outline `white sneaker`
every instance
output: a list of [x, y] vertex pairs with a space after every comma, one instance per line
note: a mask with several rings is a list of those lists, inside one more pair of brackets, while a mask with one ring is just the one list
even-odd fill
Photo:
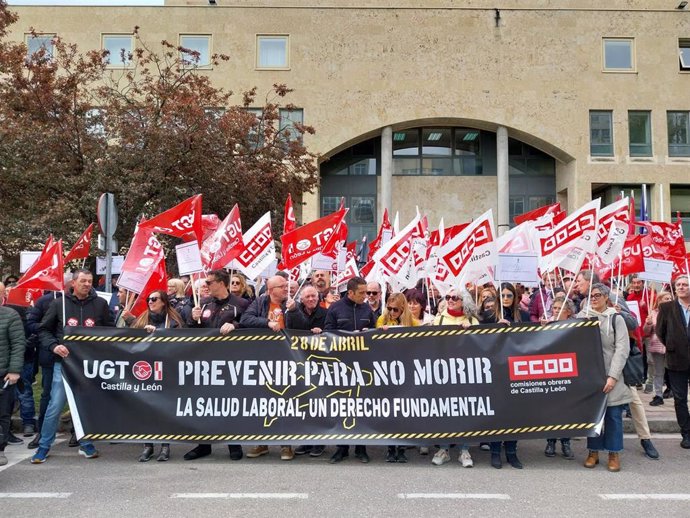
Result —
[[419, 454], [422, 455], [428, 455], [429, 453], [429, 448], [427, 447], [420, 447], [419, 450]]
[[458, 461], [462, 463], [463, 468], [472, 468], [473, 466], [473, 461], [469, 451], [465, 450], [462, 450], [458, 458]]
[[447, 449], [440, 449], [434, 456], [432, 460], [432, 464], [440, 466], [451, 461], [450, 456]]

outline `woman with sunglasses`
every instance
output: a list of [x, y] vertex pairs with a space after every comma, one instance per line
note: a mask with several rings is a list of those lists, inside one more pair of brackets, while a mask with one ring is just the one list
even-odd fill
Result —
[[[386, 305], [376, 323], [376, 328], [387, 330], [390, 327], [403, 327], [420, 326], [419, 322], [414, 318], [409, 308], [405, 295], [399, 292], [391, 294], [388, 298]], [[396, 462], [405, 464], [408, 460], [405, 454], [405, 446], [388, 446], [388, 450], [386, 458], [386, 462], [392, 463]]]
[[[434, 320], [434, 325], [453, 325], [462, 327], [466, 329], [473, 325], [478, 325], [479, 321], [476, 317], [476, 308], [472, 296], [466, 291], [461, 294], [458, 290], [452, 289], [445, 296], [446, 307], [442, 312], [438, 314]], [[445, 464], [451, 460], [449, 452], [451, 444], [441, 444], [438, 450], [432, 459], [432, 464], [437, 465]], [[459, 444], [460, 452], [458, 460], [466, 468], [471, 468], [474, 464], [467, 444]]]
[[[521, 313], [516, 288], [510, 283], [504, 283], [501, 283], [501, 289], [500, 293], [501, 301], [500, 308], [498, 302], [492, 318], [485, 318], [484, 323], [496, 323], [508, 325], [512, 323], [520, 323], [526, 320], [529, 321], [529, 316]], [[494, 441], [490, 442], [491, 460], [491, 465], [497, 469], [502, 469], [501, 452], [501, 447], [502, 443], [505, 450], [506, 460], [513, 468], [522, 470], [523, 466], [517, 455], [517, 441]], [[497, 317], [502, 306], [502, 319]]]
[[603, 390], [608, 396], [603, 428], [599, 437], [587, 438], [588, 456], [584, 464], [586, 468], [594, 468], [599, 462], [599, 452], [605, 450], [609, 451], [608, 460], [608, 470], [612, 472], [620, 472], [620, 453], [623, 449], [623, 406], [633, 401], [630, 389], [624, 382], [622, 372], [628, 358], [630, 347], [627, 327], [623, 319], [611, 305], [609, 300], [610, 290], [605, 285], [598, 283], [591, 285], [590, 304], [577, 315], [578, 319], [596, 317], [599, 321], [599, 329], [601, 337], [602, 351], [607, 377]]
[[[177, 311], [171, 307], [168, 295], [165, 291], [159, 290], [155, 290], [148, 295], [147, 300], [148, 309], [139, 316], [131, 326], [132, 328], [143, 329], [150, 333], [154, 332], [156, 329], [175, 328], [180, 328], [185, 327], [182, 319]], [[147, 462], [153, 457], [154, 449], [154, 443], [145, 443], [144, 449], [139, 457], [139, 462]], [[170, 445], [167, 443], [163, 443], [159, 454], [156, 461], [165, 461], [169, 460], [170, 452]]]
[[252, 288], [247, 285], [246, 278], [242, 274], [236, 273], [231, 276], [230, 285], [230, 292], [234, 295], [245, 299], [251, 302], [255, 299]]

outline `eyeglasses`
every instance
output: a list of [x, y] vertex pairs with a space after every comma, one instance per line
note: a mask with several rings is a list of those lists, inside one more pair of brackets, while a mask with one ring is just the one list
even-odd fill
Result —
[[446, 295], [445, 298], [446, 302], [447, 301], [453, 300], [455, 302], [461, 300], [461, 297], [456, 295]]
[[231, 281], [231, 285], [239, 285], [241, 284], [240, 281]]
[[504, 298], [508, 298], [511, 299], [515, 296], [511, 293], [503, 293], [500, 295]]
[[159, 298], [161, 297], [153, 296], [147, 298], [147, 302], [152, 303], [150, 302], [155, 302], [162, 299]]
[[375, 291], [366, 291], [366, 294], [370, 296], [377, 295], [381, 292]]
[[394, 307], [388, 307], [386, 308], [388, 312], [400, 312], [401, 310], [400, 308]]
[[603, 297], [603, 294], [599, 293], [592, 293], [590, 297], [592, 298], [590, 299], [598, 299]]

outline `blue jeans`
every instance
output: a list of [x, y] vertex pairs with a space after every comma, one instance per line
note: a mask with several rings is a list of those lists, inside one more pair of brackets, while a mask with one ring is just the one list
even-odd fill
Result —
[[35, 414], [35, 405], [33, 397], [33, 392], [32, 385], [35, 380], [34, 373], [34, 365], [33, 361], [24, 364], [20, 376], [24, 386], [24, 390], [20, 391], [18, 387], [15, 389], [17, 398], [19, 402], [20, 415], [24, 425], [36, 425]]
[[[39, 443], [39, 447], [49, 449], [53, 444], [58, 426], [61, 413], [67, 400], [66, 392], [63, 384], [61, 362], [56, 362], [53, 368], [53, 377], [50, 396], [50, 401], [48, 405], [41, 430], [41, 437]], [[89, 441], [80, 441], [80, 446], [86, 446], [92, 443]]]
[[607, 407], [605, 415], [603, 428], [601, 434], [597, 437], [591, 437], [587, 438], [587, 449], [594, 451], [605, 451], [616, 453], [623, 450], [623, 419], [622, 417], [624, 405], [612, 406]]

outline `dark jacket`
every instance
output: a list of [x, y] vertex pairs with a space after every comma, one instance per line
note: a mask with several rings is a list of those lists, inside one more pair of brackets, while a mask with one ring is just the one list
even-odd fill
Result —
[[286, 326], [289, 329], [304, 330], [310, 330], [314, 328], [324, 329], [327, 310], [317, 304], [317, 306], [311, 314], [307, 314], [303, 303], [299, 303], [293, 310], [287, 312], [286, 321], [287, 319]]
[[[268, 328], [269, 319], [270, 297], [266, 294], [259, 297], [252, 302], [247, 310], [242, 316], [240, 323], [243, 328]], [[289, 319], [284, 302], [281, 305], [285, 321], [285, 327], [289, 327]]]
[[359, 331], [368, 328], [375, 328], [376, 320], [372, 310], [368, 303], [356, 304], [347, 296], [333, 303], [328, 309], [325, 321], [324, 329], [331, 330]]
[[686, 325], [684, 316], [679, 302], [674, 300], [659, 305], [656, 328], [656, 333], [660, 340], [666, 347], [666, 368], [670, 370], [679, 371], [687, 371], [690, 367], [690, 331]]
[[[41, 348], [52, 353], [57, 345], [62, 344], [64, 334], [63, 311], [63, 301], [65, 309], [66, 325], [82, 327], [114, 327], [113, 317], [107, 302], [101, 298], [92, 290], [84, 300], [80, 300], [72, 293], [66, 294], [64, 298], [56, 299], [49, 307], [39, 327], [39, 336]], [[54, 355], [54, 360], [58, 362], [62, 360], [60, 356]]]
[[5, 306], [0, 306], [0, 383], [5, 384], [1, 380], [9, 373], [20, 374], [24, 365], [24, 355], [26, 344], [24, 328], [20, 316], [15, 310]]
[[186, 314], [186, 322], [189, 327], [219, 328], [228, 323], [239, 324], [241, 316], [246, 310], [248, 305], [247, 301], [230, 293], [226, 299], [206, 298], [201, 301], [202, 314], [200, 323], [192, 318], [191, 311]]
[[30, 334], [29, 342], [31, 342], [38, 352], [39, 366], [46, 368], [52, 368], [56, 355], [44, 348], [40, 347], [39, 328], [42, 320], [51, 304], [58, 298], [62, 298], [62, 292], [49, 292], [42, 296], [35, 302], [34, 306], [28, 309], [27, 314], [27, 327]]

